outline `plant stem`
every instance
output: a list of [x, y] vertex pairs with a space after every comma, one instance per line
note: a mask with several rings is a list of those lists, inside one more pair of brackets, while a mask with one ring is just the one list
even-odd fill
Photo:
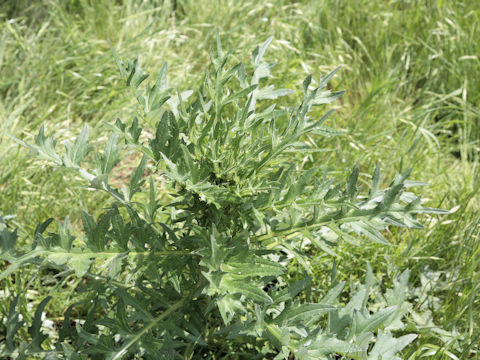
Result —
[[120, 359], [124, 355], [125, 355], [129, 348], [135, 343], [147, 332], [155, 326], [169, 315], [179, 309], [183, 304], [188, 297], [188, 295], [175, 303], [168, 309], [157, 318], [151, 322], [138, 333], [128, 342], [123, 346], [120, 350], [111, 360], [115, 360]]

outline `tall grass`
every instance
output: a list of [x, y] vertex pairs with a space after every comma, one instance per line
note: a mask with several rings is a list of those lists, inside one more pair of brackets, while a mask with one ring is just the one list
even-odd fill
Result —
[[[480, 72], [480, 4], [475, 1], [443, 0], [304, 1], [228, 1], [182, 0], [172, 1], [44, 0], [36, 2], [7, 0], [0, 8], [0, 215], [16, 214], [15, 222], [24, 234], [31, 234], [37, 222], [49, 216], [60, 218], [77, 213], [79, 209], [101, 210], [103, 199], [97, 198], [86, 203], [70, 191], [81, 193], [89, 190], [77, 186], [68, 191], [66, 184], [75, 183], [74, 176], [65, 178], [53, 171], [29, 166], [31, 159], [4, 135], [29, 138], [44, 123], [62, 137], [71, 137], [87, 121], [99, 137], [104, 130], [103, 121], [111, 122], [119, 114], [125, 114], [132, 106], [130, 98], [118, 84], [118, 74], [107, 43], [109, 38], [123, 59], [141, 55], [148, 69], [157, 69], [168, 58], [172, 86], [188, 86], [186, 79], [201, 79], [200, 69], [207, 58], [215, 27], [220, 28], [225, 46], [240, 49], [253, 46], [271, 34], [275, 39], [267, 56], [278, 61], [276, 87], [300, 88], [295, 80], [310, 72], [319, 75], [339, 65], [342, 70], [330, 87], [348, 90], [330, 126], [344, 129], [344, 135], [328, 142], [329, 152], [313, 155], [313, 160], [341, 173], [358, 161], [367, 171], [380, 161], [390, 177], [395, 172], [414, 167], [413, 177], [431, 183], [423, 192], [431, 206], [457, 210], [447, 217], [426, 219], [429, 225], [426, 232], [393, 232], [388, 235], [393, 247], [341, 247], [336, 258], [339, 276], [355, 282], [362, 274], [367, 259], [387, 279], [407, 267], [412, 269], [413, 287], [425, 284], [425, 274], [434, 274], [429, 293], [418, 306], [431, 307], [434, 327], [425, 325], [419, 338], [405, 357], [470, 358], [478, 357], [480, 306], [479, 302], [480, 204], [479, 190], [480, 112], [479, 76]], [[311, 254], [320, 282], [331, 267], [331, 256]]]

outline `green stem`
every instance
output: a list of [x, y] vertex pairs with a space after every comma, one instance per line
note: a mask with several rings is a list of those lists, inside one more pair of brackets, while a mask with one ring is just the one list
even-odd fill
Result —
[[124, 355], [125, 355], [129, 348], [134, 344], [147, 332], [155, 326], [169, 315], [177, 310], [182, 306], [184, 302], [188, 297], [184, 297], [175, 303], [168, 309], [157, 318], [151, 322], [138, 333], [128, 342], [123, 346], [120, 350], [111, 360], [115, 360], [120, 359]]
[[281, 236], [285, 237], [304, 230], [308, 230], [324, 226], [334, 221], [335, 223], [340, 225], [343, 224], [360, 220], [366, 216], [352, 216], [344, 218], [338, 218], [338, 214], [336, 214], [332, 216], [326, 216], [321, 219], [313, 224], [306, 224], [305, 226], [294, 228], [290, 228], [283, 230], [267, 234], [260, 235], [250, 237], [254, 240], [263, 241], [269, 240], [273, 238]]
[[143, 336], [147, 332], [163, 320], [169, 315], [179, 309], [184, 303], [187, 299], [192, 298], [199, 296], [208, 281], [204, 278], [202, 278], [199, 283], [196, 289], [185, 296], [175, 303], [168, 309], [157, 318], [151, 322], [131, 339], [130, 341], [123, 346], [120, 350], [111, 360], [115, 360], [120, 359], [124, 355], [125, 355], [129, 348]]
[[161, 256], [177, 255], [194, 256], [192, 252], [185, 250], [157, 251], [151, 252], [146, 251], [136, 252], [90, 252], [80, 252], [66, 251], [62, 249], [56, 250], [35, 250], [20, 257], [8, 256], [2, 256], [1, 260], [5, 260], [11, 263], [4, 271], [0, 272], [0, 281], [13, 273], [25, 263], [38, 256], [45, 256], [57, 254], [68, 256], [77, 257], [102, 258], [107, 258], [123, 254], [130, 256], [134, 256], [154, 254]]

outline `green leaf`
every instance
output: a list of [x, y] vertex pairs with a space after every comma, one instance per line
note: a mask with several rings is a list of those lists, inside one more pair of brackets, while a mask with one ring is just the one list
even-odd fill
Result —
[[89, 255], [77, 254], [69, 256], [68, 265], [75, 271], [75, 275], [80, 278], [84, 276], [85, 274], [89, 269], [92, 262], [92, 261]]
[[24, 255], [17, 257], [9, 258], [11, 257], [6, 257], [11, 263], [6, 269], [1, 272], [0, 273], [0, 281], [15, 273], [21, 266], [30, 261], [36, 257], [42, 254], [42, 252], [40, 251], [31, 251]]
[[130, 127], [128, 130], [129, 137], [127, 137], [128, 143], [134, 144], [138, 144], [139, 142], [139, 138], [143, 129], [138, 126], [138, 118], [136, 117], [135, 116]]
[[347, 185], [346, 192], [347, 197], [351, 200], [354, 200], [357, 194], [357, 190], [356, 186], [358, 179], [359, 173], [359, 169], [358, 164], [355, 164], [353, 169], [348, 179]]
[[231, 262], [223, 263], [220, 267], [222, 271], [227, 272], [238, 277], [243, 277], [258, 276], [262, 277], [269, 276], [274, 276], [276, 277], [282, 275], [286, 269], [282, 265], [267, 259], [260, 258], [256, 257], [253, 262], [245, 263], [241, 263]]
[[[284, 204], [292, 202], [296, 199], [300, 199], [300, 197], [304, 192], [305, 187], [306, 187], [314, 173], [315, 173], [316, 169], [309, 169], [303, 173], [300, 177], [296, 179], [295, 183], [291, 185], [287, 193], [284, 198], [279, 204]], [[285, 186], [284, 184], [281, 185]]]
[[149, 145], [154, 155], [156, 161], [162, 159], [162, 154], [168, 154], [167, 149], [167, 142], [172, 136], [172, 126], [171, 121], [172, 117], [170, 112], [165, 112], [162, 116], [161, 120], [159, 121], [157, 125], [155, 134], [155, 138], [149, 140]]
[[345, 282], [340, 282], [328, 291], [328, 293], [321, 299], [321, 303], [325, 304], [332, 305], [338, 301], [338, 299], [342, 292], [345, 286]]
[[44, 133], [44, 124], [40, 128], [38, 135], [35, 136], [35, 145], [29, 144], [22, 141], [11, 135], [7, 135], [12, 139], [19, 144], [30, 149], [34, 153], [41, 159], [50, 161], [58, 166], [62, 166], [63, 162], [61, 158], [55, 151], [56, 142], [53, 138], [53, 136], [46, 137]]
[[72, 243], [75, 238], [70, 232], [69, 225], [69, 217], [67, 216], [62, 224], [60, 221], [57, 221], [58, 226], [59, 230], [59, 245], [64, 249], [68, 251], [71, 247]]
[[66, 154], [63, 158], [64, 163], [66, 167], [78, 168], [81, 162], [91, 149], [88, 142], [88, 126], [86, 123], [81, 132], [73, 144], [73, 146], [69, 141], [65, 141]]
[[308, 277], [297, 281], [283, 289], [276, 291], [271, 294], [276, 304], [283, 302], [291, 301], [302, 291], [310, 287], [311, 285], [312, 278]]
[[280, 89], [274, 90], [273, 86], [269, 86], [260, 89], [255, 92], [255, 95], [256, 99], [260, 100], [269, 99], [271, 100], [276, 99], [279, 97], [291, 94], [293, 91], [289, 89]]
[[207, 263], [210, 267], [210, 269], [215, 270], [219, 268], [221, 263], [225, 256], [226, 252], [224, 248], [217, 242], [217, 230], [215, 225], [212, 226], [211, 234], [209, 234], [210, 246], [210, 257]]
[[297, 304], [293, 305], [286, 309], [277, 317], [273, 320], [277, 324], [289, 324], [300, 320], [303, 321], [310, 321], [314, 322], [321, 316], [327, 313], [336, 309], [336, 307], [329, 304], [315, 303], [306, 303], [302, 304]]
[[223, 104], [225, 105], [232, 102], [237, 99], [245, 97], [256, 89], [258, 87], [257, 83], [246, 88], [232, 94], [224, 99]]
[[152, 176], [150, 176], [149, 179], [149, 200], [147, 208], [148, 215], [151, 222], [154, 222], [156, 212], [159, 207], [158, 203], [157, 202], [157, 190]]
[[229, 324], [231, 322], [235, 315], [237, 315], [245, 313], [245, 309], [241, 301], [232, 296], [228, 295], [225, 295], [217, 298], [216, 302], [221, 315], [223, 320], [225, 324]]
[[326, 91], [323, 92], [317, 91], [312, 101], [312, 105], [316, 106], [318, 105], [329, 104], [338, 99], [346, 92], [344, 91], [338, 91], [334, 92]]
[[116, 164], [120, 161], [120, 150], [117, 145], [118, 137], [116, 134], [111, 134], [107, 141], [105, 149], [102, 157], [101, 158], [101, 175], [108, 175]]
[[53, 252], [55, 253], [51, 253], [47, 256], [47, 260], [55, 264], [60, 266], [66, 264], [69, 258], [69, 257], [68, 253], [60, 252], [57, 253]]
[[139, 64], [137, 59], [136, 58], [133, 62], [131, 61], [128, 62], [128, 66], [126, 70], [127, 74], [126, 85], [136, 89], [149, 75]]
[[272, 41], [274, 37], [270, 36], [266, 40], [263, 44], [258, 47], [257, 46], [253, 52], [251, 60], [253, 65], [255, 66], [259, 66], [264, 55], [266, 50]]
[[319, 359], [324, 358], [328, 355], [337, 354], [346, 355], [358, 352], [365, 349], [356, 345], [340, 339], [331, 335], [321, 334], [307, 347], [310, 358], [318, 358]]
[[399, 183], [401, 184], [394, 185], [390, 187], [386, 190], [381, 203], [378, 205], [382, 208], [381, 209], [385, 210], [390, 209], [390, 208], [397, 200], [399, 195], [403, 188], [403, 183]]
[[141, 186], [146, 182], [142, 179], [145, 172], [146, 167], [147, 163], [147, 159], [146, 156], [143, 156], [141, 161], [134, 172], [132, 174], [130, 179], [128, 195], [128, 199], [130, 202], [133, 196], [133, 195], [141, 190]]
[[341, 66], [338, 66], [338, 67], [324, 77], [320, 79], [319, 84], [319, 89], [322, 89], [327, 86], [328, 83], [333, 77], [341, 68]]
[[348, 223], [345, 227], [350, 228], [357, 233], [365, 235], [368, 238], [373, 241], [383, 245], [389, 245], [389, 243], [376, 228], [372, 225], [366, 221], [360, 221]]
[[4, 228], [0, 230], [0, 254], [7, 253], [12, 253], [14, 250], [15, 245], [18, 238], [17, 231], [16, 229], [12, 232], [9, 231], [6, 226]]
[[309, 275], [313, 274], [312, 268], [308, 260], [307, 256], [304, 252], [300, 251], [295, 248], [290, 244], [289, 244], [285, 242], [278, 248], [280, 248], [295, 259], [303, 268]]
[[49, 253], [47, 257], [47, 260], [59, 266], [67, 264], [70, 269], [74, 270], [76, 276], [80, 278], [83, 277], [88, 270], [92, 262], [91, 258], [93, 257], [93, 254], [87, 253], [71, 253], [57, 252], [56, 253], [54, 249], [53, 252]]
[[82, 359], [80, 354], [78, 353], [76, 349], [67, 343], [63, 342], [61, 343], [61, 347], [67, 359], [72, 360], [77, 360]]
[[350, 339], [354, 336], [358, 336], [363, 333], [373, 332], [380, 326], [384, 323], [389, 316], [396, 311], [397, 307], [395, 306], [391, 306], [380, 310], [372, 315], [371, 316], [367, 310], [354, 310], [352, 328], [351, 328], [349, 337]]
[[14, 336], [26, 322], [19, 320], [20, 313], [15, 310], [19, 299], [19, 295], [17, 295], [10, 304], [8, 317], [6, 323], [6, 342], [7, 348], [11, 351], [15, 351]]
[[172, 89], [168, 88], [167, 73], [167, 64], [168, 63], [164, 62], [153, 87], [147, 86], [145, 97], [145, 102], [144, 109], [145, 113], [149, 113], [150, 111], [154, 111], [160, 109], [162, 105], [168, 101], [171, 98], [170, 93]]
[[246, 298], [257, 302], [270, 304], [274, 302], [268, 294], [258, 287], [246, 281], [233, 279], [227, 276], [223, 276], [220, 285], [221, 287], [231, 294], [243, 294]]
[[406, 325], [401, 321], [404, 315], [410, 311], [412, 307], [411, 303], [407, 301], [408, 287], [408, 282], [410, 271], [407, 269], [398, 276], [397, 275], [393, 281], [393, 289], [387, 289], [385, 295], [385, 299], [388, 306], [397, 306], [397, 310], [391, 315], [385, 323], [386, 329], [391, 330], [397, 330], [405, 328]]
[[77, 322], [75, 324], [75, 328], [79, 337], [87, 341], [89, 344], [96, 345], [98, 341], [98, 338], [84, 330], [82, 326]]
[[42, 301], [38, 306], [35, 312], [34, 319], [32, 325], [28, 329], [29, 334], [32, 338], [31, 346], [34, 351], [39, 351], [43, 350], [41, 345], [48, 337], [48, 335], [41, 332], [42, 319], [42, 314], [45, 307], [50, 300], [51, 300], [52, 296], [48, 296], [42, 300]]
[[333, 137], [342, 135], [342, 132], [336, 130], [325, 126], [319, 126], [311, 131], [312, 134], [319, 135], [326, 137]]
[[372, 200], [377, 194], [379, 190], [379, 185], [381, 180], [380, 165], [381, 164], [377, 164], [372, 179], [371, 187], [369, 195], [369, 200]]
[[186, 90], [188, 91], [179, 92], [177, 97], [172, 97], [167, 101], [166, 102], [169, 106], [173, 115], [178, 117], [178, 109], [179, 105], [182, 105], [182, 103], [188, 100], [193, 93], [193, 91], [191, 90]]
[[218, 60], [219, 59], [223, 58], [223, 53], [221, 41], [219, 31], [217, 27], [215, 30], [216, 39], [217, 51]]
[[304, 80], [302, 84], [302, 87], [304, 95], [307, 95], [309, 85], [311, 84], [312, 78], [312, 74], [309, 74]]
[[95, 221], [92, 216], [84, 211], [81, 212], [81, 217], [84, 230], [88, 240], [86, 245], [92, 245], [96, 247], [96, 233], [97, 225]]
[[36, 228], [34, 232], [34, 246], [35, 248], [35, 244], [39, 243], [42, 247], [47, 248], [48, 248], [50, 244], [45, 243], [45, 240], [42, 235], [47, 228], [54, 220], [53, 218], [50, 218], [45, 221], [41, 223], [37, 224]]
[[402, 336], [398, 338], [394, 338], [390, 333], [384, 332], [380, 330], [377, 336], [375, 344], [372, 350], [369, 352], [368, 357], [369, 360], [396, 360], [401, 358], [394, 356], [401, 351], [408, 345], [417, 338], [417, 334], [410, 334]]
[[113, 46], [110, 40], [107, 40], [109, 44], [110, 49], [114, 58], [120, 73], [122, 77], [126, 77], [127, 75], [126, 70], [123, 63], [119, 58], [113, 47]]
[[167, 73], [168, 65], [167, 67], [167, 62], [165, 61], [162, 66], [161, 69], [158, 74], [157, 77], [155, 84], [155, 85], [158, 89], [159, 90], [166, 90], [168, 87]]

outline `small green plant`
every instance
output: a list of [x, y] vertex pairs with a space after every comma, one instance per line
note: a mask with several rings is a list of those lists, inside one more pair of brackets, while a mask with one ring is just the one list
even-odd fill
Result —
[[[58, 231], [50, 233], [52, 218], [38, 225], [33, 236], [33, 243], [17, 244], [17, 233], [9, 229], [2, 218], [0, 225], [1, 257], [8, 264], [0, 275], [3, 280], [28, 265], [37, 267], [40, 272], [53, 268], [59, 281], [51, 296], [68, 281], [76, 279], [75, 295], [50, 339], [42, 329], [42, 313], [52, 297], [48, 297], [40, 303], [26, 332], [18, 310], [18, 295], [10, 304], [0, 351], [4, 356], [79, 359], [271, 359], [332, 359], [338, 356], [355, 359], [399, 359], [396, 354], [416, 338], [414, 334], [393, 335], [408, 310], [405, 293], [408, 282], [408, 272], [403, 273], [383, 297], [381, 306], [370, 306], [369, 297], [375, 284], [372, 270], [368, 269], [365, 284], [355, 288], [346, 304], [340, 298], [345, 284], [336, 280], [333, 270], [332, 284], [319, 284], [312, 279], [308, 253], [314, 248], [327, 252], [342, 240], [352, 244], [365, 238], [386, 245], [382, 232], [389, 226], [422, 228], [415, 216], [420, 213], [445, 213], [440, 210], [424, 207], [420, 199], [404, 189], [423, 183], [407, 181], [408, 172], [397, 176], [386, 189], [382, 189], [379, 166], [375, 169], [368, 194], [362, 194], [358, 187], [359, 169], [356, 165], [343, 184], [335, 184], [325, 168], [298, 158], [319, 151], [308, 136], [334, 136], [339, 133], [323, 124], [332, 111], [318, 119], [311, 118], [312, 108], [333, 102], [344, 93], [326, 90], [327, 84], [338, 69], [316, 82], [310, 74], [303, 82], [303, 100], [298, 107], [283, 108], [272, 102], [262, 105], [261, 100], [275, 100], [292, 92], [262, 84], [274, 65], [262, 60], [271, 38], [253, 51], [250, 67], [229, 64], [231, 52], [224, 53], [217, 33], [217, 47], [198, 91], [181, 91], [168, 87], [166, 63], [153, 84], [142, 85], [148, 76], [137, 60], [125, 63], [115, 56], [120, 72], [139, 103], [138, 115], [127, 125], [120, 120], [108, 125], [112, 132], [102, 152], [92, 152], [86, 125], [74, 143], [66, 141], [64, 154], [57, 152], [56, 141], [41, 128], [33, 145], [14, 139], [54, 167], [73, 170], [86, 180], [90, 188], [107, 193], [113, 198], [110, 207], [97, 219], [86, 212], [81, 213], [84, 235], [77, 239], [71, 232], [68, 219], [57, 223]], [[125, 185], [116, 187], [110, 181], [126, 151], [137, 155], [138, 164]], [[288, 272], [292, 261], [304, 268], [304, 275]]]

